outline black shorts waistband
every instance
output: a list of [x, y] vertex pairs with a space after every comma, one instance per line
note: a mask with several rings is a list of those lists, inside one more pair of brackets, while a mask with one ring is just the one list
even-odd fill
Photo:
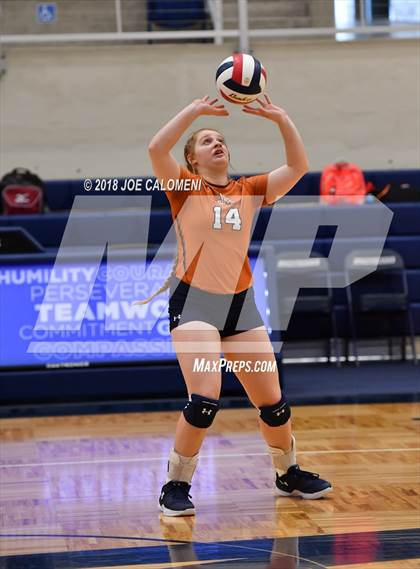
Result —
[[169, 291], [171, 297], [175, 292], [175, 296], [186, 297], [188, 293], [195, 293], [198, 295], [207, 296], [214, 299], [217, 298], [223, 299], [224, 298], [231, 298], [234, 300], [240, 300], [245, 298], [247, 294], [252, 288], [252, 287], [244, 290], [237, 293], [216, 293], [208, 291], [195, 287], [176, 277], [172, 277], [170, 283]]

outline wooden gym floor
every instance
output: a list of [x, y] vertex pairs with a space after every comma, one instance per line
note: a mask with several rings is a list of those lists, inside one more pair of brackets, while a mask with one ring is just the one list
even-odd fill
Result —
[[191, 492], [196, 506], [196, 518], [163, 518], [158, 511], [157, 500], [166, 469], [166, 462], [179, 412], [134, 413], [14, 419], [1, 419], [1, 444], [0, 481], [1, 507], [0, 568], [126, 568], [161, 569], [169, 567], [186, 567], [286, 569], [324, 568], [345, 569], [420, 569], [419, 534], [419, 492], [420, 470], [419, 407], [412, 403], [294, 407], [293, 416], [300, 466], [318, 473], [333, 482], [334, 492], [322, 500], [314, 501], [276, 497], [270, 461], [257, 428], [256, 410], [252, 409], [224, 409], [219, 413], [205, 442]]

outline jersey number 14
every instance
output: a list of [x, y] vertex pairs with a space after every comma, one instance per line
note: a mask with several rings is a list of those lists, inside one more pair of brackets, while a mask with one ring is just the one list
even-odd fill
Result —
[[[238, 208], [230, 208], [227, 212], [225, 218], [225, 223], [232, 224], [232, 230], [241, 230], [241, 220]], [[214, 216], [213, 229], [222, 229], [221, 217], [221, 213], [222, 209], [221, 206], [214, 206]]]

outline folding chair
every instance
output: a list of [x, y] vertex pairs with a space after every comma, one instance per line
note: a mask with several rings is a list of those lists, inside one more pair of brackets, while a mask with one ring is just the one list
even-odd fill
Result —
[[327, 259], [318, 254], [312, 253], [311, 257], [307, 258], [307, 252], [296, 251], [288, 253], [279, 253], [276, 258], [276, 270], [279, 299], [280, 322], [285, 324], [287, 316], [293, 309], [293, 315], [306, 317], [323, 315], [328, 318], [330, 327], [330, 336], [328, 340], [328, 361], [331, 362], [332, 353], [331, 346], [331, 336], [334, 341], [335, 364], [341, 366], [336, 317], [332, 296], [331, 276]]
[[[348, 254], [345, 259], [346, 282], [350, 283], [346, 288], [348, 311], [356, 365], [359, 365], [358, 334], [360, 316], [385, 316], [384, 322], [388, 329], [388, 346], [389, 354], [392, 358], [392, 345], [393, 317], [400, 314], [405, 316], [402, 332], [402, 354], [404, 361], [406, 357], [406, 339], [408, 330], [410, 337], [414, 363], [418, 361], [415, 341], [413, 317], [411, 312], [408, 291], [407, 278], [403, 259], [397, 252], [390, 249], [384, 249], [379, 258], [376, 250], [357, 250]], [[371, 273], [365, 277], [359, 278], [368, 269], [372, 269]]]

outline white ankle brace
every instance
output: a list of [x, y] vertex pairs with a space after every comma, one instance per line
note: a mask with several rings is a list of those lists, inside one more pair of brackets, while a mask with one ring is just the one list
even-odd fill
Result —
[[168, 462], [168, 470], [166, 482], [173, 480], [182, 481], [190, 484], [198, 461], [198, 453], [192, 457], [186, 457], [177, 453], [175, 449], [171, 449]]
[[294, 437], [292, 435], [292, 445], [289, 451], [285, 451], [279, 448], [268, 446], [269, 452], [271, 456], [274, 467], [276, 471], [280, 476], [286, 473], [289, 467], [296, 464], [296, 442]]

